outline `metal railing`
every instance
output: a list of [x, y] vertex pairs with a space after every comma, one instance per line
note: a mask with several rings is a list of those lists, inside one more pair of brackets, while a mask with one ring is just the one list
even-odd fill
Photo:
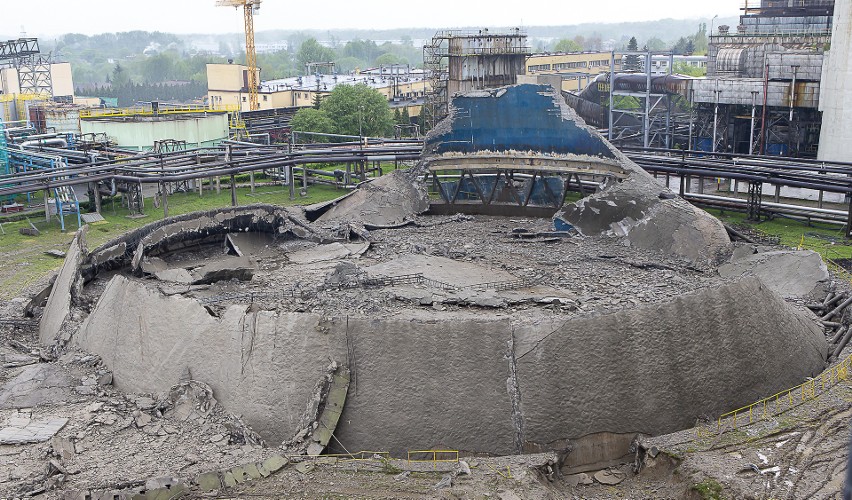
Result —
[[[717, 432], [720, 433], [726, 430], [735, 429], [740, 425], [747, 425], [782, 413], [813, 399], [838, 383], [842, 380], [847, 380], [852, 363], [852, 354], [815, 378], [738, 409], [725, 413], [718, 417], [717, 424]], [[723, 428], [729, 424], [730, 428]]]
[[[436, 470], [439, 463], [459, 463], [459, 450], [409, 450], [408, 452], [407, 461], [410, 468], [412, 463], [432, 463]], [[430, 458], [416, 458], [418, 456], [432, 457]]]
[[235, 105], [219, 105], [215, 106], [195, 105], [167, 106], [161, 105], [156, 111], [151, 108], [146, 107], [116, 108], [99, 108], [85, 109], [80, 111], [80, 118], [124, 117], [139, 116], [150, 116], [193, 113], [209, 113], [207, 112], [222, 113], [227, 112], [231, 113], [239, 111], [239, 107]]
[[532, 281], [524, 278], [514, 280], [501, 282], [494, 282], [472, 285], [465, 287], [474, 290], [483, 292], [489, 290], [501, 291], [514, 290], [528, 287], [532, 285]]
[[825, 261], [828, 268], [837, 276], [847, 282], [852, 283], [852, 274], [838, 263], [831, 259], [827, 257], [823, 257], [824, 261]]

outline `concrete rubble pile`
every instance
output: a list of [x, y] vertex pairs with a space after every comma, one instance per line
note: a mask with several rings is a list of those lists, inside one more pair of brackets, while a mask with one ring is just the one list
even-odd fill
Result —
[[[821, 324], [802, 302], [827, 302], [831, 284], [823, 263], [811, 254], [754, 249], [732, 244], [720, 222], [667, 192], [564, 107], [552, 90], [535, 86], [533, 93], [559, 111], [557, 129], [581, 133], [625, 174], [619, 180], [560, 212], [555, 218], [576, 228], [580, 237], [523, 239], [516, 235], [552, 233], [551, 220], [476, 216], [423, 216], [429, 203], [413, 172], [382, 177], [323, 210], [258, 205], [190, 214], [160, 221], [89, 251], [82, 230], [75, 238], [44, 306], [36, 342], [54, 363], [10, 364], [7, 381], [0, 388], [0, 410], [9, 434], [47, 436], [55, 465], [47, 475], [17, 473], [18, 488], [0, 479], [0, 495], [63, 490], [152, 495], [221, 490], [266, 477], [298, 459], [284, 455], [381, 450], [399, 458], [412, 449], [449, 449], [471, 454], [506, 455], [549, 452], [539, 467], [613, 485], [623, 480], [619, 459], [630, 455], [636, 436], [665, 435], [796, 384], [823, 371], [830, 350]], [[456, 130], [453, 113], [426, 143]], [[503, 93], [481, 93], [467, 98], [497, 100], [514, 95], [511, 88]], [[123, 448], [144, 450], [121, 471]], [[97, 448], [116, 465], [97, 473]], [[429, 149], [421, 170], [431, 157], [458, 153]], [[28, 452], [17, 459], [35, 465], [38, 451]], [[794, 266], [797, 272], [781, 278], [777, 269]]]

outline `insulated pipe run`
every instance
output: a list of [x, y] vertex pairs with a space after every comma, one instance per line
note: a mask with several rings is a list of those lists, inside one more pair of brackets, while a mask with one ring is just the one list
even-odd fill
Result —
[[846, 326], [842, 326], [842, 327], [838, 329], [834, 336], [830, 339], [829, 344], [833, 345], [837, 343], [843, 336], [846, 332], [847, 328]]
[[821, 320], [824, 321], [829, 320], [833, 316], [841, 312], [848, 306], [852, 303], [852, 296], [838, 306], [833, 310], [822, 317]]
[[845, 297], [842, 293], [838, 293], [831, 298], [825, 302], [824, 307], [828, 308], [829, 307], [830, 307]]
[[20, 144], [21, 149], [33, 146], [39, 146], [58, 145], [64, 148], [68, 148], [68, 144], [65, 139], [57, 138], [51, 139], [42, 139], [26, 141]]
[[833, 360], [837, 358], [846, 346], [852, 336], [852, 328], [849, 328], [844, 336], [833, 352], [832, 356]]

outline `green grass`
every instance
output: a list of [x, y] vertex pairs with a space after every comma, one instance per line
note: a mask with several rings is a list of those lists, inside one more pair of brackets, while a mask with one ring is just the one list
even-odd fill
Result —
[[845, 230], [840, 226], [836, 225], [813, 223], [809, 226], [806, 222], [785, 218], [779, 218], [758, 222], [746, 221], [746, 214], [709, 208], [707, 211], [729, 225], [746, 226], [767, 236], [779, 237], [781, 245], [795, 248], [801, 245], [805, 248], [816, 251], [826, 258], [834, 260], [852, 258], [852, 242], [845, 238]]
[[723, 498], [721, 495], [723, 488], [719, 483], [711, 479], [707, 479], [699, 483], [695, 484], [690, 488], [699, 494], [703, 500], [719, 500]]
[[[19, 296], [25, 288], [31, 285], [62, 264], [62, 260], [43, 254], [49, 250], [56, 249], [66, 251], [77, 228], [76, 217], [66, 217], [66, 232], [61, 231], [58, 219], [54, 217], [47, 223], [42, 215], [32, 215], [28, 218], [42, 233], [38, 236], [26, 236], [19, 233], [19, 228], [30, 226], [26, 220], [6, 222], [1, 221], [4, 234], [0, 234], [0, 300], [6, 300]], [[116, 202], [114, 210], [112, 202], [105, 200], [102, 206], [102, 214], [107, 223], [90, 226], [87, 240], [90, 250], [131, 230], [164, 218], [163, 208], [154, 208], [151, 199], [145, 198], [146, 207], [144, 211], [147, 217], [136, 219], [126, 218], [130, 213]], [[287, 186], [271, 186], [257, 187], [254, 194], [250, 194], [250, 188], [237, 188], [238, 205], [261, 203], [286, 206], [293, 205], [305, 205], [330, 200], [343, 195], [346, 191], [323, 185], [309, 186], [307, 197], [297, 196], [295, 200], [290, 200]], [[196, 191], [191, 193], [177, 193], [168, 197], [169, 216], [173, 216], [198, 211], [230, 206], [231, 202], [230, 190], [225, 186], [218, 195], [213, 191], [205, 190], [202, 197]]]

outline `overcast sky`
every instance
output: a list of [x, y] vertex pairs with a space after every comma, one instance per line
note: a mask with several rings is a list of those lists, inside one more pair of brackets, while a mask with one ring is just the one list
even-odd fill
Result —
[[[417, 27], [440, 28], [506, 26], [539, 26], [570, 25], [588, 22], [604, 22], [645, 21], [666, 18], [686, 19], [704, 17], [737, 15], [742, 0], [653, 0], [649, 1], [623, 0], [544, 1], [540, 0], [484, 2], [480, 0], [422, 0], [413, 2], [381, 0], [321, 0], [314, 2], [295, 2], [291, 0], [264, 0], [254, 25], [257, 31], [276, 29], [330, 29], [351, 28], [374, 29]], [[158, 31], [177, 33], [224, 33], [241, 32], [241, 13], [232, 8], [215, 7], [216, 0], [0, 0], [0, 34], [18, 37], [23, 26], [29, 36], [46, 36], [72, 32], [88, 34], [135, 30]]]

